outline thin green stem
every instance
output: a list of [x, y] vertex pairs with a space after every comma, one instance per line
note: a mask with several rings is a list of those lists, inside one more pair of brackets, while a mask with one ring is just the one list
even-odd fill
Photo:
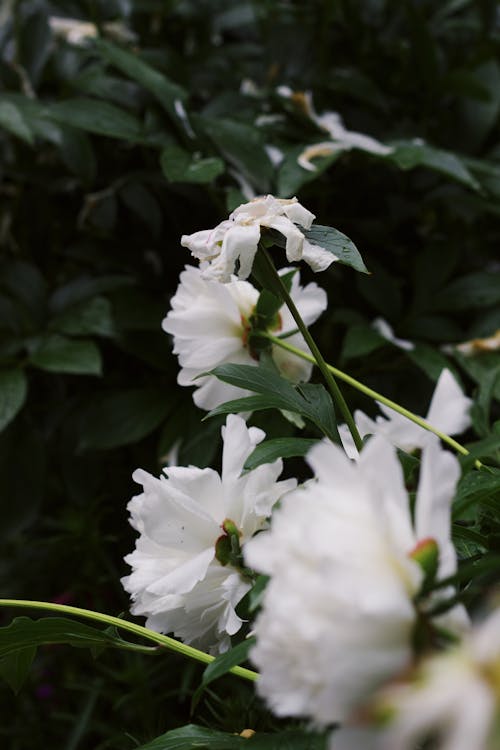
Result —
[[[463, 455], [469, 455], [470, 453], [467, 449], [448, 435], [439, 430], [422, 418], [360, 382], [332, 365], [326, 364], [327, 369], [338, 378], [366, 395], [387, 406], [426, 430], [436, 435], [444, 442], [451, 446], [454, 450]], [[305, 352], [277, 337], [267, 332], [258, 335], [264, 336], [274, 344], [301, 358], [314, 364], [316, 363], [314, 358]], [[479, 469], [484, 466], [479, 460], [475, 460], [475, 467]]]
[[[102, 613], [72, 606], [39, 601], [10, 599], [0, 599], [0, 607], [26, 608], [44, 610], [76, 616], [113, 626], [130, 632], [136, 635], [154, 642], [170, 650], [181, 654], [187, 657], [209, 665], [216, 658], [211, 655], [166, 636], [155, 632], [137, 624], [126, 621], [119, 618]], [[259, 677], [257, 672], [238, 666], [230, 668], [231, 673], [250, 681], [254, 681]]]
[[303, 320], [285, 285], [280, 277], [268, 252], [265, 248], [261, 247], [260, 251], [270, 274], [272, 274], [274, 282], [279, 289], [282, 297], [296, 323], [299, 330], [307, 344], [313, 356], [309, 360], [318, 366], [326, 382], [334, 401], [340, 410], [351, 433], [355, 444], [358, 450], [361, 450], [363, 443], [360, 435], [348, 406], [319, 349]]

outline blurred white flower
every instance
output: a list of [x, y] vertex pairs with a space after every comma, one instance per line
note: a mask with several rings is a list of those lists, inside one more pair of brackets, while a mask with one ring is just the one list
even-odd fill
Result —
[[[273, 515], [271, 528], [248, 543], [245, 550], [246, 564], [271, 577], [264, 596], [263, 609], [254, 626], [258, 644], [250, 654], [261, 675], [257, 684], [258, 691], [278, 716], [306, 716], [321, 725], [347, 720], [372, 694], [375, 689], [410, 666], [413, 655], [412, 637], [423, 605], [413, 602], [425, 578], [422, 556], [431, 551], [438, 580], [453, 573], [457, 562], [450, 536], [450, 506], [459, 474], [458, 460], [440, 448], [437, 439], [425, 446], [413, 518], [396, 450], [379, 436], [367, 443], [357, 464], [353, 464], [338, 447], [324, 441], [313, 448], [307, 458], [317, 478], [283, 498], [280, 508]], [[454, 607], [440, 625], [460, 630], [467, 621], [463, 607]]]
[[337, 112], [327, 111], [318, 116], [313, 104], [311, 92], [293, 92], [288, 86], [281, 86], [277, 88], [277, 93], [284, 98], [292, 99], [304, 113], [308, 117], [316, 124], [318, 128], [328, 133], [330, 140], [309, 145], [299, 156], [297, 160], [302, 168], [309, 171], [315, 171], [316, 167], [310, 160], [316, 157], [329, 155], [356, 149], [384, 157], [395, 150], [372, 137], [358, 132], [348, 130], [344, 125], [341, 117]]
[[452, 349], [455, 348], [461, 353], [467, 356], [477, 355], [483, 352], [496, 351], [500, 350], [500, 328], [495, 333], [488, 337], [484, 338], [478, 338], [464, 342], [453, 347], [448, 347]]
[[381, 703], [390, 720], [388, 730], [382, 733], [384, 750], [413, 750], [420, 743], [432, 736], [436, 742], [431, 745], [438, 750], [496, 750], [499, 736], [493, 737], [495, 720], [500, 719], [500, 607], [469, 634], [461, 644], [439, 655], [427, 659], [418, 670], [412, 683], [396, 686], [387, 691]]
[[189, 249], [194, 257], [200, 261], [203, 274], [205, 278], [228, 283], [236, 270], [239, 279], [246, 279], [250, 274], [260, 238], [261, 226], [276, 230], [286, 238], [286, 256], [289, 262], [305, 260], [315, 272], [325, 270], [332, 262], [339, 259], [333, 253], [307, 240], [296, 224], [309, 230], [315, 216], [298, 202], [297, 198], [281, 199], [268, 195], [256, 198], [236, 208], [228, 218], [212, 229], [199, 231], [191, 235], [182, 235], [181, 244]]
[[[85, 46], [89, 41], [97, 38], [99, 34], [97, 27], [94, 23], [83, 21], [73, 18], [51, 16], [48, 20], [51, 31], [56, 36], [63, 39], [70, 44], [77, 46]], [[136, 34], [126, 27], [124, 23], [120, 21], [112, 21], [103, 23], [103, 29], [106, 35], [120, 42], [133, 42], [136, 38]]]
[[[434, 391], [428, 413], [425, 419], [431, 425], [447, 435], [455, 435], [461, 433], [471, 425], [470, 410], [472, 400], [464, 395], [460, 387], [450, 371], [445, 368], [441, 373]], [[379, 434], [384, 436], [390, 443], [407, 452], [412, 452], [418, 448], [422, 448], [432, 435], [431, 433], [384, 404], [378, 405], [384, 416], [378, 416], [373, 420], [358, 409], [353, 415], [361, 437], [371, 434]], [[344, 424], [339, 426], [339, 432], [346, 452], [350, 458], [356, 459], [359, 455], [348, 427]]]
[[392, 328], [388, 322], [382, 318], [378, 317], [372, 321], [372, 327], [385, 339], [397, 347], [407, 351], [414, 350], [415, 346], [410, 340], [401, 339], [396, 337]]
[[295, 480], [276, 481], [282, 470], [282, 460], [261, 466], [241, 476], [244, 463], [254, 448], [266, 436], [260, 429], [247, 427], [241, 417], [229, 415], [222, 433], [224, 441], [221, 476], [211, 468], [181, 467], [167, 467], [160, 479], [138, 469], [132, 477], [143, 486], [143, 492], [131, 500], [128, 506], [131, 524], [139, 533], [135, 550], [124, 559], [132, 568], [132, 573], [121, 580], [132, 599], [131, 613], [147, 617], [146, 626], [158, 632], [171, 633], [185, 642], [215, 653], [225, 651], [230, 643], [229, 637], [238, 631], [242, 622], [234, 609], [251, 586], [239, 567], [230, 560], [226, 565], [220, 556], [226, 542], [230, 545], [232, 536], [237, 538], [239, 547], [243, 548], [252, 535], [264, 527], [274, 505], [283, 493], [295, 487]]
[[[178, 355], [181, 368], [178, 377], [179, 384], [197, 387], [192, 397], [198, 407], [209, 410], [226, 401], [250, 395], [248, 391], [224, 383], [213, 376], [198, 376], [219, 365], [226, 363], [258, 365], [258, 361], [249, 349], [250, 319], [254, 311], [259, 294], [251, 283], [233, 278], [228, 284], [223, 284], [205, 279], [200, 269], [187, 265], [180, 277], [180, 284], [171, 302], [172, 309], [163, 321], [163, 329], [174, 336], [174, 353]], [[327, 307], [326, 293], [313, 282], [301, 288], [299, 273], [294, 273], [290, 294], [307, 326], [311, 325]], [[282, 374], [293, 382], [306, 381], [311, 377], [312, 365], [274, 345], [271, 351], [275, 363]], [[287, 306], [282, 306], [278, 313], [277, 324], [280, 333], [288, 333], [297, 328]], [[295, 332], [287, 340], [295, 346], [306, 351], [307, 347], [301, 334]], [[281, 269], [281, 275], [292, 269]]]

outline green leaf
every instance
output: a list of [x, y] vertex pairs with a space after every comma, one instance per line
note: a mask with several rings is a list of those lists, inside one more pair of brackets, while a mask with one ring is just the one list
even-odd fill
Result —
[[314, 224], [311, 228], [303, 231], [304, 236], [314, 245], [317, 245], [331, 252], [336, 255], [340, 263], [350, 266], [355, 270], [362, 273], [370, 274], [364, 263], [361, 255], [355, 245], [348, 237], [338, 230], [332, 227]]
[[295, 386], [268, 367], [226, 364], [217, 367], [209, 373], [226, 382], [244, 389], [253, 391], [261, 395], [234, 400], [219, 406], [207, 415], [209, 417], [234, 411], [241, 411], [276, 408], [297, 413], [313, 422], [322, 432], [336, 443], [338, 439], [333, 403], [329, 394], [322, 385], [303, 383]]
[[275, 438], [258, 444], [245, 462], [244, 469], [251, 470], [262, 464], [270, 463], [279, 458], [294, 457], [301, 457], [307, 454], [310, 449], [318, 442], [314, 439], [298, 438], [289, 437], [291, 438]]
[[[0, 628], [0, 673], [17, 693], [24, 680], [35, 655], [36, 648], [41, 645], [64, 644], [80, 648], [103, 648], [108, 647], [121, 648], [129, 650], [142, 650], [146, 648], [129, 642], [114, 634], [111, 629], [101, 630], [76, 621], [60, 617], [52, 617], [33, 620], [27, 617], [17, 617], [8, 626]], [[151, 653], [156, 650], [152, 648]]]
[[210, 183], [225, 171], [225, 163], [218, 157], [196, 158], [187, 151], [174, 144], [166, 147], [161, 153], [160, 162], [165, 177], [172, 182], [203, 183]]
[[438, 310], [464, 310], [472, 308], [481, 308], [495, 305], [500, 303], [500, 271], [478, 271], [456, 279], [446, 286], [436, 297], [434, 303], [434, 308]]
[[85, 300], [71, 307], [67, 308], [59, 315], [50, 321], [50, 328], [60, 333], [79, 336], [80, 335], [91, 335], [112, 336], [115, 330], [112, 314], [111, 304], [105, 297], [95, 297], [89, 300]]
[[46, 119], [74, 127], [85, 131], [126, 141], [139, 142], [144, 139], [141, 122], [131, 114], [111, 104], [93, 99], [82, 97], [49, 104], [44, 108], [44, 115]]
[[191, 705], [193, 711], [206, 687], [217, 679], [228, 673], [231, 668], [241, 664], [247, 660], [250, 649], [255, 645], [256, 639], [253, 637], [243, 641], [228, 651], [220, 655], [205, 668], [200, 684], [193, 695]]
[[94, 278], [77, 278], [58, 288], [51, 297], [49, 303], [50, 310], [54, 313], [60, 313], [68, 308], [103, 292], [120, 289], [124, 287], [130, 287], [133, 283], [132, 278], [124, 275], [106, 275]]
[[2, 431], [14, 418], [24, 404], [27, 392], [27, 380], [24, 372], [21, 368], [0, 370], [0, 431]]
[[96, 45], [98, 50], [104, 58], [123, 73], [131, 78], [153, 94], [167, 112], [177, 120], [179, 119], [175, 106], [176, 101], [184, 102], [188, 96], [187, 91], [142, 60], [138, 56], [115, 45], [108, 41], [97, 40]]
[[355, 324], [348, 329], [344, 338], [341, 353], [341, 362], [345, 362], [351, 359], [358, 357], [365, 356], [378, 349], [384, 346], [387, 342], [373, 327], [366, 324]]
[[28, 646], [26, 647], [0, 658], [0, 675], [9, 685], [15, 694], [19, 692], [27, 677], [32, 663], [36, 654], [36, 646]]
[[154, 237], [158, 238], [161, 233], [162, 223], [162, 211], [154, 195], [139, 182], [128, 182], [120, 191], [119, 195], [124, 204], [140, 218], [149, 229]]
[[28, 123], [21, 110], [13, 102], [7, 101], [0, 101], [0, 126], [12, 134], [29, 144], [33, 146], [34, 140], [33, 133]]
[[211, 139], [224, 157], [260, 191], [265, 192], [269, 190], [273, 172], [273, 166], [265, 150], [262, 135], [257, 128], [234, 120], [203, 117], [193, 119]]
[[194, 725], [187, 725], [178, 729], [172, 730], [137, 748], [137, 750], [235, 750], [242, 748], [257, 750], [325, 750], [325, 735], [305, 732], [298, 730], [287, 730], [272, 734], [258, 732], [252, 737], [248, 739], [232, 734]]
[[388, 161], [392, 161], [403, 170], [409, 170], [418, 167], [426, 167], [444, 175], [475, 190], [480, 190], [480, 185], [468, 169], [464, 161], [451, 152], [432, 147], [422, 142], [409, 141], [396, 143], [393, 151], [385, 157]]
[[465, 508], [472, 504], [491, 504], [494, 510], [498, 512], [499, 508], [498, 503], [500, 499], [500, 469], [488, 466], [488, 470], [472, 470], [463, 474], [458, 484], [454, 500], [453, 509], [453, 518], [458, 519]]
[[174, 405], [171, 401], [167, 390], [152, 388], [123, 390], [109, 394], [100, 394], [93, 397], [91, 403], [82, 412], [79, 430], [80, 438], [78, 447], [80, 451], [107, 449], [130, 444], [138, 441], [155, 430], [165, 418]]
[[99, 350], [93, 341], [83, 339], [79, 340], [73, 340], [57, 334], [53, 334], [42, 339], [33, 353], [29, 356], [29, 361], [38, 368], [52, 372], [93, 375], [100, 375], [102, 371], [102, 364]]

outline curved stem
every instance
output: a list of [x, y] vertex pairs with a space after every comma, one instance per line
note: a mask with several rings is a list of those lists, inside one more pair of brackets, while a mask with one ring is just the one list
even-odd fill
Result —
[[[422, 418], [360, 382], [332, 365], [326, 364], [327, 369], [337, 377], [364, 394], [389, 407], [395, 411], [426, 430], [434, 434], [460, 454], [465, 455], [471, 454], [466, 448], [449, 436], [439, 430]], [[265, 332], [261, 333], [274, 344], [305, 360], [315, 364], [315, 359], [303, 351], [281, 339], [269, 333]], [[476, 460], [474, 466], [479, 469], [484, 466], [479, 460]]]
[[[168, 649], [203, 663], [208, 664], [214, 661], [215, 657], [211, 655], [159, 633], [155, 632], [137, 624], [126, 621], [119, 618], [102, 613], [72, 606], [39, 601], [10, 599], [0, 599], [0, 607], [7, 607], [37, 609], [72, 615], [114, 626], [156, 643]], [[259, 677], [257, 672], [238, 666], [230, 668], [231, 673], [250, 681], [254, 681]]]
[[340, 410], [351, 433], [355, 444], [358, 451], [362, 449], [363, 442], [347, 404], [335, 380], [332, 376], [331, 371], [324, 359], [302, 318], [286, 287], [276, 269], [273, 262], [265, 248], [261, 246], [260, 251], [269, 272], [273, 277], [273, 281], [278, 289], [283, 300], [287, 306], [311, 352], [312, 356], [309, 360], [318, 366], [326, 382], [334, 401]]

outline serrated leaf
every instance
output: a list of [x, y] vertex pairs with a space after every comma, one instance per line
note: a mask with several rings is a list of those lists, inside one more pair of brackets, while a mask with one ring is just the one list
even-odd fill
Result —
[[7, 101], [0, 101], [0, 127], [1, 127], [30, 145], [33, 145], [34, 141], [33, 133], [27, 121], [20, 108], [16, 106], [13, 102]]
[[163, 149], [160, 159], [161, 167], [166, 178], [171, 182], [204, 183], [209, 183], [225, 171], [225, 163], [218, 157], [196, 158], [187, 151], [176, 145], [172, 144]]
[[44, 118], [93, 133], [131, 142], [140, 142], [143, 138], [142, 126], [139, 120], [128, 112], [108, 103], [89, 98], [81, 97], [49, 104], [44, 108]]
[[247, 660], [250, 649], [255, 645], [256, 639], [253, 637], [243, 641], [228, 651], [215, 658], [204, 670], [200, 684], [193, 695], [191, 705], [193, 711], [196, 706], [203, 692], [207, 686], [217, 679], [228, 673], [233, 667], [241, 664]]
[[93, 341], [84, 339], [74, 340], [58, 334], [54, 334], [46, 337], [40, 341], [35, 351], [31, 353], [29, 359], [30, 363], [41, 369], [53, 372], [73, 374], [100, 375], [102, 371], [101, 355], [97, 346]]
[[24, 404], [27, 392], [27, 380], [24, 372], [21, 368], [0, 370], [0, 431], [2, 431], [14, 418]]
[[310, 449], [317, 443], [317, 440], [304, 438], [276, 438], [262, 442], [256, 447], [245, 462], [244, 469], [251, 470], [263, 464], [272, 462], [279, 458], [294, 457], [301, 457], [307, 454]]
[[258, 750], [325, 750], [325, 735], [297, 730], [286, 730], [272, 734], [256, 732], [254, 736], [248, 739], [232, 734], [194, 725], [187, 725], [178, 729], [172, 730], [137, 748], [137, 750], [195, 750], [236, 750], [243, 748]]
[[348, 237], [338, 230], [332, 227], [313, 224], [310, 229], [302, 230], [304, 235], [313, 245], [317, 245], [331, 252], [337, 256], [339, 262], [349, 266], [359, 272], [367, 274], [369, 273], [357, 248], [353, 242]]

